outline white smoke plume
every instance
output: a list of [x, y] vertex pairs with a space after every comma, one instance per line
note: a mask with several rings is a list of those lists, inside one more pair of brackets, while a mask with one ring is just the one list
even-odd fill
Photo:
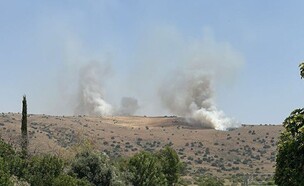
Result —
[[104, 100], [104, 91], [102, 88], [102, 82], [101, 78], [107, 75], [109, 69], [102, 67], [99, 63], [95, 62], [91, 62], [80, 69], [79, 76], [79, 83], [78, 100], [77, 98], [78, 104], [75, 110], [75, 114], [79, 114], [98, 115], [104, 116], [113, 114], [113, 109], [111, 105]]
[[243, 63], [242, 57], [226, 43], [219, 43], [215, 41], [213, 37], [207, 34], [200, 40], [189, 44], [182, 48], [182, 50], [186, 51], [182, 59], [178, 64], [179, 68], [167, 74], [171, 76], [160, 86], [159, 93], [163, 106], [168, 109], [170, 113], [187, 118], [190, 123], [194, 124], [198, 124], [206, 128], [214, 128], [218, 130], [225, 130], [228, 128], [238, 127], [240, 124], [233, 119], [225, 116], [224, 112], [218, 109], [215, 102], [214, 84], [223, 82], [227, 80], [232, 79], [235, 74]]
[[186, 117], [187, 121], [193, 125], [199, 125], [205, 128], [214, 128], [218, 130], [225, 130], [231, 127], [236, 127], [240, 124], [225, 116], [224, 112], [216, 108], [214, 101], [214, 93], [211, 86], [211, 77], [205, 75], [194, 77], [190, 75], [186, 75], [178, 74], [178, 77], [174, 78], [169, 81], [161, 88], [159, 92], [162, 102], [166, 108], [168, 108], [170, 112], [176, 115]]
[[110, 79], [106, 76], [108, 76], [110, 69], [109, 65], [103, 63], [99, 63], [97, 62], [91, 62], [81, 67], [79, 71], [78, 96], [76, 100], [78, 103], [75, 109], [74, 114], [81, 115], [97, 115], [101, 116], [118, 115], [129, 116], [135, 114], [139, 107], [137, 99], [130, 97], [122, 97], [120, 107], [116, 108], [109, 103], [105, 99], [105, 90], [104, 81]]
[[[191, 124], [199, 125], [206, 128], [214, 128], [218, 130], [225, 130], [232, 127], [238, 127], [239, 123], [225, 115], [224, 112], [217, 108], [216, 101], [215, 87], [232, 82], [240, 68], [244, 62], [243, 58], [229, 43], [216, 41], [210, 32], [204, 32], [202, 38], [187, 38], [173, 28], [165, 29], [152, 30], [148, 34], [143, 36], [142, 43], [138, 43], [138, 49], [131, 56], [137, 57], [124, 61], [127, 65], [121, 63], [110, 63], [114, 71], [118, 72], [115, 77], [114, 81], [108, 78], [109, 67], [101, 63], [90, 63], [82, 67], [79, 74], [79, 80], [77, 104], [74, 114], [104, 115], [132, 115], [136, 114], [147, 115], [163, 115], [172, 114], [186, 118]], [[131, 97], [125, 97], [125, 95], [131, 95]], [[118, 104], [117, 100], [122, 100]], [[108, 82], [108, 86], [104, 85]], [[140, 108], [138, 102], [140, 102]]]

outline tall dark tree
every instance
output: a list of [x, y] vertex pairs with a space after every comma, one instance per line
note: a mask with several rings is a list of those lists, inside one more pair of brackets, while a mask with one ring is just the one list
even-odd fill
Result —
[[27, 122], [27, 104], [26, 97], [24, 94], [22, 102], [22, 116], [21, 131], [22, 137], [21, 146], [23, 155], [26, 156], [27, 154], [28, 143], [28, 139]]

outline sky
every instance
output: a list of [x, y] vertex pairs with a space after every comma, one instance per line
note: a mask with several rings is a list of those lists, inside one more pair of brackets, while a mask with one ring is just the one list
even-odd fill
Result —
[[[161, 69], [182, 68], [178, 62], [174, 62], [184, 57], [185, 46], [195, 46], [208, 37], [217, 46], [222, 46], [229, 49], [217, 54], [225, 56], [225, 51], [231, 51], [241, 61], [233, 71], [229, 70], [230, 61], [222, 67], [215, 66], [221, 70], [217, 76], [224, 72], [227, 67], [231, 74], [222, 78], [217, 78], [214, 86], [215, 98], [217, 107], [225, 112], [227, 116], [232, 117], [242, 123], [251, 124], [270, 123], [275, 124], [282, 123], [293, 109], [304, 106], [304, 81], [300, 79], [298, 64], [304, 60], [304, 39], [303, 35], [304, 25], [303, 12], [304, 2], [295, 0], [287, 3], [283, 0], [273, 1], [251, 0], [247, 1], [235, 0], [228, 1], [220, 0], [213, 1], [201, 0], [91, 0], [85, 1], [63, 0], [42, 1], [34, 0], [23, 1], [9, 0], [0, 0], [0, 77], [2, 84], [0, 88], [0, 112], [21, 112], [21, 102], [23, 94], [27, 95], [29, 113], [62, 115], [67, 114], [73, 114], [71, 107], [77, 84], [77, 70], [88, 61], [104, 61], [110, 64], [108, 76], [102, 82], [108, 95], [109, 100], [116, 104], [118, 97], [125, 94], [136, 95], [138, 91], [145, 94], [141, 99], [143, 107], [153, 100], [148, 99], [153, 87], [153, 78], [164, 77], [167, 71]], [[147, 107], [146, 111], [149, 115], [152, 109]], [[162, 114], [160, 110], [155, 114]], [[153, 76], [156, 70], [158, 75]]]

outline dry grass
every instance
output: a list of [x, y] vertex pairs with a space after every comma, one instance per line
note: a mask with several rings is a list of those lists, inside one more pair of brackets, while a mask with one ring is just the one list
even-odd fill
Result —
[[[183, 162], [187, 163], [187, 171], [190, 175], [199, 174], [206, 172], [211, 173], [217, 176], [226, 177], [239, 174], [248, 174], [260, 176], [271, 176], [274, 171], [276, 149], [276, 145], [280, 131], [284, 128], [280, 125], [247, 125], [231, 131], [218, 131], [211, 129], [203, 129], [188, 125], [183, 118], [173, 117], [141, 117], [137, 116], [127, 117], [118, 116], [112, 117], [82, 116], [58, 116], [36, 115], [29, 115], [28, 122], [30, 149], [31, 153], [54, 153], [68, 158], [73, 156], [77, 151], [76, 144], [83, 144], [84, 141], [88, 141], [94, 148], [107, 153], [110, 157], [129, 156], [142, 150], [154, 151], [159, 149], [166, 145], [172, 146], [178, 153]], [[18, 141], [20, 137], [21, 115], [14, 113], [4, 113], [0, 115], [0, 131], [1, 137], [18, 148]]]

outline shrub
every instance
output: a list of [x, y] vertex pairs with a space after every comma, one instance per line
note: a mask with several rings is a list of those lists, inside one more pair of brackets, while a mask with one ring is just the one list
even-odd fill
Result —
[[27, 173], [27, 162], [26, 160], [21, 158], [14, 150], [12, 146], [6, 143], [2, 140], [0, 140], [0, 158], [2, 158], [5, 163], [6, 161], [6, 166], [10, 175], [14, 175], [18, 177], [24, 177]]
[[13, 185], [14, 184], [10, 181], [10, 177], [8, 164], [1, 156], [0, 159], [0, 185], [7, 186]]
[[148, 152], [143, 151], [131, 157], [128, 163], [128, 167], [129, 171], [133, 174], [130, 180], [133, 185], [148, 186], [157, 186], [161, 185], [163, 186], [167, 185], [167, 182], [165, 176], [162, 171], [161, 161], [154, 155]]
[[11, 145], [10, 145], [6, 143], [2, 140], [0, 138], [0, 157], [5, 158], [10, 158], [10, 157], [15, 155], [15, 152]]
[[22, 158], [18, 155], [14, 156], [13, 156], [7, 161], [9, 162], [9, 166], [10, 174], [13, 175], [17, 176], [19, 178], [24, 178], [29, 174], [28, 167], [28, 160]]
[[76, 160], [72, 163], [71, 172], [73, 174], [78, 178], [87, 180], [91, 183], [95, 185], [101, 185], [105, 186], [114, 185], [125, 185], [124, 181], [121, 179], [119, 173], [114, 166], [111, 166], [107, 157], [98, 153], [91, 151], [85, 151], [76, 155]]
[[63, 171], [64, 165], [62, 160], [55, 156], [47, 155], [43, 155], [45, 156], [37, 156], [32, 158], [29, 163], [28, 168], [29, 175], [24, 179], [28, 180], [31, 185], [51, 185], [53, 181], [53, 179], [60, 175]]
[[182, 164], [175, 150], [168, 146], [165, 147], [165, 148], [161, 150], [158, 154], [158, 158], [160, 159], [162, 166], [162, 170], [164, 174], [167, 181], [168, 185], [173, 185], [178, 182], [179, 178], [180, 178], [180, 174], [182, 166]]

